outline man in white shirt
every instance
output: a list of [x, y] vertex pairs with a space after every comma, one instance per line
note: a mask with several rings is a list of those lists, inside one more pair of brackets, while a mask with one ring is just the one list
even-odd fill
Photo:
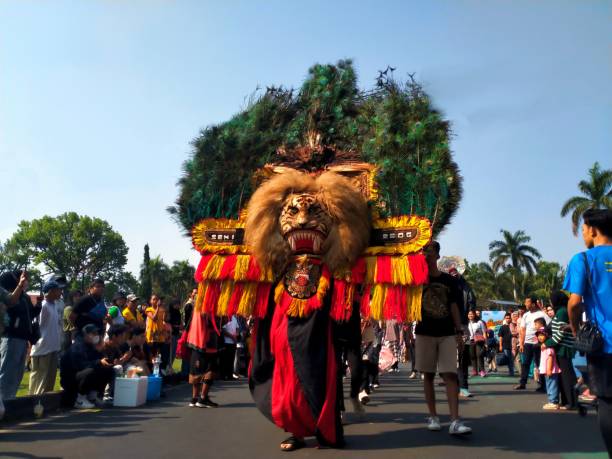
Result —
[[[535, 361], [535, 368], [538, 369], [540, 362], [540, 351], [541, 347], [536, 336], [537, 328], [534, 323], [536, 319], [542, 319], [547, 326], [551, 320], [546, 313], [539, 308], [537, 299], [533, 298], [526, 298], [525, 303], [527, 311], [520, 320], [519, 327], [519, 350], [522, 355], [521, 376], [519, 384], [515, 386], [515, 390], [525, 390], [528, 379], [528, 376], [532, 362]], [[543, 391], [544, 389], [542, 382], [543, 375], [541, 375], [536, 391]]]
[[59, 319], [57, 303], [61, 299], [62, 291], [60, 284], [55, 279], [49, 279], [43, 286], [43, 293], [45, 296], [39, 318], [40, 336], [39, 340], [32, 347], [31, 354], [31, 361], [32, 371], [30, 375], [29, 388], [30, 395], [36, 395], [53, 391], [57, 372], [58, 361], [61, 344], [62, 331]]
[[222, 326], [222, 334], [224, 338], [224, 347], [220, 357], [221, 357], [221, 375], [224, 380], [238, 379], [238, 375], [234, 375], [234, 361], [238, 338], [238, 322], [235, 316], [233, 316]]

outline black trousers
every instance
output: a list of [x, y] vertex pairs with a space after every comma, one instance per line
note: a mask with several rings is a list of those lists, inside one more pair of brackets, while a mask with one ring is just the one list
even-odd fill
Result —
[[484, 342], [472, 342], [469, 347], [470, 347], [470, 355], [472, 363], [473, 369], [476, 373], [477, 372], [485, 371], [484, 358], [485, 357]]
[[571, 359], [565, 357], [557, 356], [557, 361], [561, 370], [560, 379], [560, 385], [561, 405], [568, 405], [575, 408], [577, 403], [576, 396], [575, 387], [577, 383], [577, 379]]
[[113, 367], [97, 367], [95, 368], [89, 368], [76, 373], [75, 378], [78, 393], [84, 395], [94, 391], [100, 394], [104, 391], [105, 387], [113, 381], [115, 375]]
[[469, 389], [468, 376], [468, 371], [471, 361], [470, 354], [471, 356], [471, 348], [470, 344], [465, 343], [462, 352], [458, 356], [458, 372], [457, 372], [459, 387], [461, 389]]
[[[522, 357], [521, 372], [520, 385], [525, 386], [527, 383], [529, 372], [532, 362], [535, 362], [536, 369], [540, 364], [541, 344], [534, 344], [526, 343], [524, 346], [524, 351]], [[544, 380], [544, 375], [540, 375], [539, 385], [544, 387], [543, 378]]]
[[612, 455], [612, 398], [602, 397], [598, 397], [598, 418], [600, 431], [610, 458]]
[[414, 340], [412, 340], [407, 346], [406, 345], [409, 356], [410, 364], [411, 368], [411, 372], [415, 372], [416, 371], [415, 362], [415, 347]]
[[350, 398], [357, 398], [362, 385], [363, 369], [363, 365], [360, 347], [350, 346], [345, 347], [343, 356], [348, 365], [350, 372], [351, 381], [350, 382]]
[[224, 348], [220, 354], [220, 367], [221, 377], [224, 379], [229, 379], [233, 376], [235, 353], [236, 355], [236, 344], [225, 343]]

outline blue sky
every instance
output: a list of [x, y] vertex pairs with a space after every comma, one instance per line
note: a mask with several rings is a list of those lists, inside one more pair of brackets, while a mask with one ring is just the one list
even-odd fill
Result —
[[0, 240], [9, 238], [20, 220], [73, 211], [105, 219], [123, 235], [130, 249], [128, 269], [137, 272], [145, 242], [167, 262], [186, 258], [195, 263], [198, 257], [164, 209], [177, 197], [176, 182], [190, 150], [190, 142], [202, 127], [224, 121], [241, 109], [255, 88], [272, 84], [299, 87], [312, 63], [354, 58], [362, 88], [372, 87], [378, 70], [393, 65], [397, 78], [413, 72], [454, 126], [453, 149], [465, 180], [465, 195], [459, 213], [441, 238], [444, 253], [466, 256], [471, 262], [488, 259], [488, 243], [500, 236], [499, 229], [525, 230], [546, 259], [564, 263], [583, 246], [571, 233], [569, 220], [558, 217], [563, 200], [577, 193], [576, 185], [595, 161], [612, 168], [612, 3], [608, 1], [436, 1], [217, 1], [3, 1], [0, 9], [0, 177], [6, 197], [0, 222]]

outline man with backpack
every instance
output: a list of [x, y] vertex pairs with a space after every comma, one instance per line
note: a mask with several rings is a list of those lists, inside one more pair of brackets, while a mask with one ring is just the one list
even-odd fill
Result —
[[608, 451], [612, 453], [612, 210], [589, 210], [584, 213], [582, 230], [584, 242], [588, 250], [574, 256], [569, 264], [564, 285], [564, 289], [570, 292], [568, 307], [570, 325], [573, 333], [579, 342], [589, 341], [589, 337], [580, 332], [582, 313], [586, 313], [586, 318], [598, 329], [603, 341], [593, 340], [595, 345], [593, 351], [587, 354], [590, 391], [598, 397], [598, 414], [600, 429]]

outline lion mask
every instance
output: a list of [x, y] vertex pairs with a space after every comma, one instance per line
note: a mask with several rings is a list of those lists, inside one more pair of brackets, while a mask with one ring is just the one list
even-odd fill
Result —
[[309, 254], [320, 256], [332, 272], [340, 272], [351, 267], [367, 246], [370, 238], [370, 219], [367, 204], [359, 191], [345, 178], [333, 172], [326, 172], [316, 177], [296, 171], [291, 171], [273, 177], [259, 187], [252, 197], [248, 205], [245, 233], [247, 243], [261, 267], [265, 269], [271, 268], [278, 276], [283, 272], [294, 255]]

